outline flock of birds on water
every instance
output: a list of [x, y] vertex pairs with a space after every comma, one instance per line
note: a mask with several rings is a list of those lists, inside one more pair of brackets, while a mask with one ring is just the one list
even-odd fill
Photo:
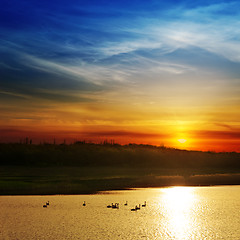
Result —
[[[142, 204], [136, 205], [133, 209], [132, 207], [131, 211], [136, 211], [141, 209], [141, 205], [142, 207], [146, 207], [146, 202], [145, 200], [144, 204], [140, 205]], [[107, 208], [118, 209], [119, 209], [119, 203], [115, 203], [115, 204], [112, 203], [111, 205], [107, 205]], [[127, 200], [126, 203], [123, 205], [125, 206], [129, 205], [128, 204]]]
[[[142, 204], [136, 205], [133, 209], [132, 207], [131, 211], [136, 211], [141, 209], [141, 206], [144, 207], [148, 206], [147, 205], [145, 200], [144, 204], [140, 205]], [[108, 207], [106, 208], [119, 209], [119, 203], [115, 203], [114, 205], [113, 203], [106, 206]], [[46, 202], [47, 203], [43, 205], [43, 208], [47, 208], [49, 206], [49, 202], [50, 201]], [[125, 202], [124, 206], [128, 206], [128, 201], [126, 201], [126, 204]], [[84, 206], [86, 206], [86, 202], [84, 200], [83, 205]]]

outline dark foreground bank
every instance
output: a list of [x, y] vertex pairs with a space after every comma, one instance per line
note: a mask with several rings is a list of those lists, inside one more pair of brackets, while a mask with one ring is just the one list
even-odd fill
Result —
[[80, 142], [70, 145], [60, 145], [46, 144], [42, 145], [22, 144], [0, 144], [0, 195], [13, 194], [83, 194], [96, 193], [97, 191], [119, 189], [125, 189], [139, 187], [157, 187], [177, 185], [189, 185], [193, 186], [206, 185], [215, 185], [240, 184], [240, 154], [235, 152], [229, 153], [217, 153], [211, 152], [189, 151], [145, 145], [138, 145], [132, 144], [123, 146], [116, 144], [92, 144]]

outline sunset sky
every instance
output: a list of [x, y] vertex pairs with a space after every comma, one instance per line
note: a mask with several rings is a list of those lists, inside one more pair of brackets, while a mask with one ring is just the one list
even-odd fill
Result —
[[120, 143], [143, 143], [188, 149], [222, 151], [240, 151], [240, 1], [205, 1], [197, 0], [175, 1], [97, 0], [80, 1], [18, 0], [2, 0], [0, 11], [0, 142], [18, 141], [26, 137], [32, 138], [34, 143], [45, 141], [52, 142], [54, 138], [60, 143], [65, 139], [69, 142], [83, 139], [99, 142], [104, 139], [112, 139]]

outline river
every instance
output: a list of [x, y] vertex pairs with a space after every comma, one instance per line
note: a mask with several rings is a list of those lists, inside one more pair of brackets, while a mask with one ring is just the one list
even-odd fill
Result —
[[[43, 196], [0, 196], [0, 239], [8, 240], [49, 239], [72, 239], [90, 240], [101, 239], [109, 239], [113, 240], [118, 239], [130, 240], [149, 239], [217, 239], [240, 239], [240, 186], [213, 186], [209, 187], [181, 187], [159, 188], [136, 189], [123, 191], [110, 191], [104, 192], [94, 195], [65, 195]], [[119, 209], [106, 208], [113, 203], [119, 203]], [[130, 211], [133, 207], [141, 205], [141, 209], [136, 211]], [[49, 200], [49, 206], [45, 208], [42, 206]], [[142, 206], [146, 200], [146, 208]], [[85, 200], [87, 206], [82, 206]], [[127, 206], [123, 205], [127, 202]]]

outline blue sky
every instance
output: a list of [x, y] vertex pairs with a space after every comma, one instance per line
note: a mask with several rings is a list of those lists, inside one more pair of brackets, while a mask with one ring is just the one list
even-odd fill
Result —
[[[180, 116], [183, 111], [190, 113], [193, 107], [198, 107], [201, 111], [191, 113], [196, 116], [207, 114], [217, 106], [239, 106], [240, 49], [240, 3], [236, 1], [59, 1], [23, 1], [2, 1], [0, 13], [0, 98], [3, 104], [0, 106], [5, 114], [2, 119], [8, 119], [17, 106], [20, 112], [17, 118], [33, 118], [28, 112], [35, 108], [43, 110], [58, 104], [70, 103], [77, 104], [94, 104], [98, 103], [113, 104], [122, 108], [130, 102], [135, 110], [138, 104], [147, 105], [158, 105], [154, 110], [145, 114], [153, 114], [159, 109], [168, 117], [169, 111], [177, 111]], [[225, 115], [221, 121], [225, 124], [239, 128], [238, 116], [231, 113], [231, 120]], [[222, 109], [212, 117], [218, 124]], [[6, 106], [12, 109], [7, 111]], [[95, 116], [94, 120], [100, 120]]]

